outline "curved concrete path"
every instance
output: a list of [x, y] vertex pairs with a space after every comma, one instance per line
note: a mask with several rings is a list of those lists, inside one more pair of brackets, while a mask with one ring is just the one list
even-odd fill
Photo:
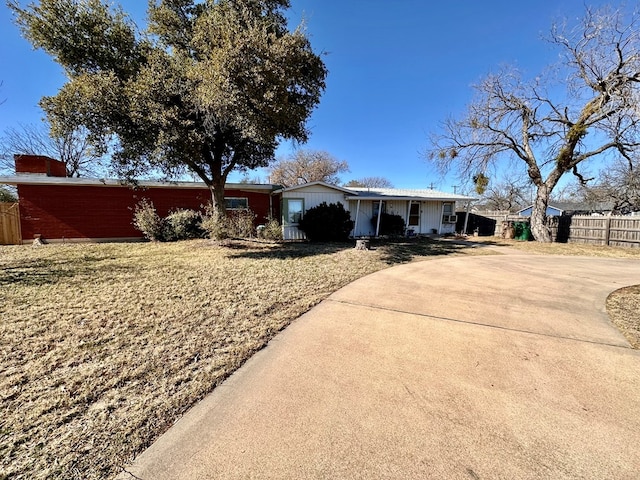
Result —
[[609, 322], [605, 308], [606, 295], [617, 288], [640, 283], [640, 262], [634, 260], [544, 256], [518, 254], [444, 258], [395, 267], [359, 280], [342, 289], [296, 321], [169, 430], [118, 478], [151, 480], [176, 479], [563, 479], [634, 479], [640, 477], [640, 356]]

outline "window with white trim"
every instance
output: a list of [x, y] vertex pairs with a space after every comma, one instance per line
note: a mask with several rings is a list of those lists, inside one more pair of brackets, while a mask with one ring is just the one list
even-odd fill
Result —
[[303, 215], [304, 209], [304, 199], [300, 198], [299, 199], [293, 198], [287, 198], [283, 200], [283, 219], [285, 224], [293, 225], [298, 224]]

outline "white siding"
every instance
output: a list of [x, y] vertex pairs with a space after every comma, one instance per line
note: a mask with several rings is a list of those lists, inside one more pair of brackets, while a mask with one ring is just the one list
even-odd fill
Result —
[[[442, 201], [425, 201], [415, 202], [420, 204], [420, 223], [417, 230], [414, 226], [416, 234], [432, 234], [434, 229], [438, 233], [445, 233], [440, 231], [440, 224], [442, 213]], [[365, 200], [361, 200], [357, 223], [356, 226], [355, 236], [374, 236], [376, 228], [372, 225], [371, 220], [373, 213], [373, 203], [377, 203], [377, 201]], [[395, 200], [393, 201], [387, 201], [387, 213], [400, 215], [407, 222], [408, 207], [409, 202], [404, 200], [400, 201]], [[357, 208], [357, 200], [350, 200], [349, 205], [349, 210], [351, 214], [351, 218], [355, 221]]]
[[440, 233], [440, 227], [442, 212], [442, 202], [422, 202], [421, 209], [421, 233], [432, 234], [434, 229], [438, 233]]
[[[299, 199], [303, 199], [305, 211], [318, 205], [324, 202], [328, 204], [333, 203], [342, 203], [346, 210], [349, 208], [345, 199], [345, 193], [334, 189], [328, 188], [322, 185], [309, 185], [311, 186], [301, 188], [291, 191], [286, 191], [282, 194], [283, 199], [292, 198]], [[299, 230], [295, 225], [283, 225], [283, 237], [287, 240], [296, 240], [305, 239], [304, 233]]]

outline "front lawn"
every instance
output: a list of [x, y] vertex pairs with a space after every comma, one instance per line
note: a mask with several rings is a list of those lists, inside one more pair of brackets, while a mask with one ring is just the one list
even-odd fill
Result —
[[59, 479], [99, 479], [112, 477], [188, 410], [294, 319], [346, 283], [390, 265], [437, 256], [480, 251], [455, 245], [421, 240], [379, 245], [369, 251], [355, 251], [352, 245], [271, 244], [254, 242], [229, 242], [223, 245], [202, 240], [165, 244], [82, 244], [0, 247], [0, 478]]

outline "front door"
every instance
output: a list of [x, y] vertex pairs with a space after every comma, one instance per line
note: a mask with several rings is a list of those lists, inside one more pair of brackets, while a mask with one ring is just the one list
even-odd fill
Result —
[[410, 205], [408, 223], [408, 228], [413, 230], [416, 233], [420, 233], [420, 203], [413, 203]]

